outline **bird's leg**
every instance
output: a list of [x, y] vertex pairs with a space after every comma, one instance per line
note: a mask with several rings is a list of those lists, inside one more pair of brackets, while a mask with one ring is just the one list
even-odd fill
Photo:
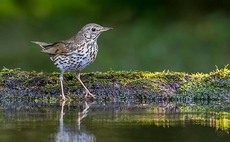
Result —
[[64, 93], [63, 84], [63, 77], [64, 71], [61, 71], [60, 77], [59, 80], [60, 78], [61, 91], [62, 100], [66, 101], [64, 100], [66, 100]]
[[85, 97], [87, 97], [89, 95], [95, 99], [96, 97], [91, 93], [90, 92], [86, 87], [82, 81], [81, 82], [80, 76], [80, 72], [78, 71], [77, 70], [76, 77], [79, 81], [86, 91]]

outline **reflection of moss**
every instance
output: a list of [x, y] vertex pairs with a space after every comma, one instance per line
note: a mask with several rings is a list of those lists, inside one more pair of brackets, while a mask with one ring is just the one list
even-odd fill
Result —
[[[123, 99], [133, 99], [142, 101], [146, 99], [151, 100], [155, 100], [160, 98], [167, 99], [189, 99], [224, 100], [229, 98], [230, 90], [230, 71], [226, 66], [225, 68], [216, 70], [207, 74], [200, 73], [190, 74], [179, 72], [172, 72], [168, 71], [158, 72], [146, 72], [124, 71], [118, 71], [98, 72], [82, 74], [82, 79], [86, 86], [100, 99], [110, 99], [114, 98]], [[13, 92], [18, 91], [17, 96], [18, 97], [47, 98], [56, 97], [60, 94], [59, 78], [59, 73], [30, 72], [22, 71], [19, 69], [11, 69], [3, 68], [0, 73], [0, 84], [1, 94], [7, 97]], [[65, 91], [69, 98], [77, 99], [77, 96], [82, 96], [82, 87], [75, 77], [75, 73], [65, 73], [64, 85]]]
[[[166, 127], [166, 128], [170, 127], [174, 127], [180, 125], [184, 125], [185, 127], [187, 123], [188, 125], [188, 122], [198, 125], [207, 126], [215, 128], [217, 130], [222, 130], [225, 132], [229, 133], [230, 126], [229, 121], [229, 113], [227, 112], [216, 112], [200, 113], [194, 112], [188, 113], [190, 112], [183, 112], [185, 113], [173, 114], [147, 114], [143, 115], [141, 114], [136, 114], [134, 115], [131, 113], [124, 115], [117, 115], [116, 122], [125, 123], [129, 122], [128, 125], [140, 125], [138, 124], [145, 125], [155, 125], [161, 127]], [[102, 120], [107, 122], [105, 123], [114, 123], [114, 120], [107, 120], [104, 119]], [[100, 119], [94, 118], [94, 123], [100, 122]]]
[[[129, 107], [121, 106], [122, 111], [116, 112], [113, 119], [109, 118], [105, 118], [103, 115], [105, 112], [97, 110], [96, 112], [93, 112], [93, 124], [99, 123], [106, 122], [105, 124], [110, 125], [114, 123], [119, 123], [123, 125], [127, 124], [128, 125], [155, 125], [161, 127], [166, 127], [164, 128], [179, 126], [185, 126], [189, 124], [193, 124], [211, 127], [215, 128], [217, 130], [222, 130], [225, 132], [229, 133], [230, 127], [230, 122], [229, 124], [230, 117], [230, 113], [222, 110], [221, 108], [216, 105], [205, 105], [195, 104], [191, 105], [181, 104], [179, 106], [169, 103], [165, 106], [160, 105], [136, 105], [135, 107], [131, 105]], [[227, 108], [229, 106], [222, 106]], [[94, 107], [92, 106], [91, 110]], [[103, 109], [103, 107], [100, 108]], [[117, 125], [112, 125], [115, 126]], [[94, 110], [95, 111], [95, 107]]]

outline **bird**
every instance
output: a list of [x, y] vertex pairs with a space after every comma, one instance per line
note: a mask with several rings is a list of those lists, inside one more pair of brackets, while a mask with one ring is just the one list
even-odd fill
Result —
[[64, 74], [66, 71], [75, 71], [77, 80], [79, 81], [85, 90], [85, 96], [87, 99], [88, 95], [95, 99], [96, 98], [88, 89], [84, 84], [80, 78], [80, 72], [87, 66], [95, 61], [98, 51], [98, 49], [97, 40], [101, 33], [107, 31], [114, 29], [110, 27], [104, 27], [98, 24], [94, 23], [89, 23], [89, 24], [84, 25], [78, 33], [69, 39], [68, 40], [64, 40], [52, 43], [41, 42], [37, 41], [30, 41], [33, 43], [38, 45], [42, 48], [42, 52], [48, 54], [51, 60], [61, 72], [59, 77], [61, 89], [61, 98], [62, 100], [66, 100], [66, 98], [64, 94], [63, 84]]

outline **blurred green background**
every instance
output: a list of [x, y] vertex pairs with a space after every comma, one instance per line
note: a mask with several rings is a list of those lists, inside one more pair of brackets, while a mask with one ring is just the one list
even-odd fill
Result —
[[115, 29], [101, 35], [98, 41], [99, 47], [99, 52], [96, 61], [84, 70], [84, 72], [94, 71], [119, 70], [136, 70], [159, 71], [167, 70], [174, 71], [197, 72], [208, 72], [214, 70], [216, 65], [220, 68], [229, 63], [230, 57], [230, 1], [226, 0], [128, 0], [37, 0], [1, 0], [0, 9], [0, 67], [17, 68], [21, 68], [24, 70], [48, 71], [46, 72], [58, 71], [46, 54], [39, 52], [42, 50], [37, 46], [30, 43], [31, 40], [39, 41], [52, 42], [67, 39], [76, 34], [85, 24], [93, 22], [105, 26], [113, 27]]

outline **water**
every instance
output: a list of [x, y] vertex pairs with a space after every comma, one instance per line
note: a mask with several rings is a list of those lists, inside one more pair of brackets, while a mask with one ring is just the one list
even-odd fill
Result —
[[142, 103], [116, 102], [111, 102], [107, 103], [103, 102], [66, 102], [54, 104], [43, 103], [17, 102], [12, 103], [8, 102], [1, 102], [0, 121], [0, 141], [5, 142], [86, 142], [155, 142], [226, 142], [230, 140], [230, 115], [227, 104], [223, 105], [218, 103], [206, 104], [199, 103], [197, 104], [182, 104], [166, 102], [156, 103], [155, 102], [146, 104]]

